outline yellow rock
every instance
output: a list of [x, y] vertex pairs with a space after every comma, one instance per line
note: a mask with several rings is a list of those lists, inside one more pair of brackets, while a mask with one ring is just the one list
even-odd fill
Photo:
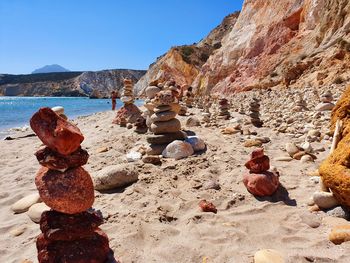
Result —
[[255, 253], [254, 258], [254, 263], [282, 263], [286, 262], [283, 257], [278, 251], [271, 249], [263, 249], [265, 250], [261, 250]]
[[250, 139], [252, 140], [249, 140], [245, 141], [244, 146], [245, 147], [260, 147], [262, 146], [262, 142], [258, 140]]
[[332, 230], [329, 236], [329, 240], [335, 244], [338, 245], [344, 242], [350, 241], [350, 225], [343, 225], [339, 226], [335, 226]]

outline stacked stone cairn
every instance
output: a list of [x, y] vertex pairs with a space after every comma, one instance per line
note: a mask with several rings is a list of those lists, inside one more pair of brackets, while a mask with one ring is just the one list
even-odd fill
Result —
[[326, 92], [322, 94], [320, 100], [322, 101], [316, 106], [316, 110], [319, 111], [330, 111], [336, 106], [332, 103], [333, 99], [334, 101], [332, 93], [330, 91], [326, 91]]
[[186, 107], [191, 108], [193, 107], [194, 98], [194, 94], [193, 94], [192, 90], [187, 90], [184, 95], [184, 98]]
[[124, 86], [123, 93], [121, 99], [121, 101], [125, 104], [118, 111], [113, 123], [121, 126], [124, 127], [128, 124], [134, 124], [141, 115], [142, 114], [138, 107], [134, 104], [133, 83], [131, 79], [124, 79]]
[[175, 140], [183, 140], [186, 138], [186, 134], [181, 131], [181, 125], [180, 121], [175, 118], [180, 109], [180, 106], [176, 98], [170, 89], [159, 91], [152, 100], [152, 104], [154, 105], [153, 113], [150, 117], [150, 130], [153, 134], [146, 137], [147, 141], [150, 145], [146, 152], [149, 155], [161, 155], [166, 146]]
[[223, 98], [221, 98], [218, 103], [219, 105], [219, 109], [218, 118], [220, 119], [224, 119], [226, 120], [230, 118], [230, 114], [228, 110], [229, 108], [229, 104], [227, 99]]
[[308, 111], [307, 104], [305, 100], [304, 99], [302, 94], [299, 94], [297, 95], [298, 97], [296, 101], [295, 106], [293, 109], [293, 111], [298, 112], [304, 111]]
[[145, 101], [144, 107], [147, 109], [143, 114], [143, 116], [146, 120], [146, 125], [148, 128], [149, 129], [151, 125], [151, 118], [149, 118], [153, 115], [155, 106], [152, 102], [152, 100], [156, 95], [158, 93], [163, 89], [164, 84], [157, 81], [154, 81], [149, 84], [149, 86], [145, 89], [145, 93], [147, 98]]
[[258, 128], [262, 127], [263, 123], [260, 118], [260, 103], [258, 99], [254, 97], [253, 97], [252, 101], [249, 104], [249, 112], [250, 110], [249, 116], [251, 120], [250, 120], [252, 124], [253, 125]]
[[87, 151], [83, 150], [80, 145], [84, 139], [83, 135], [78, 128], [61, 117], [49, 108], [42, 108], [33, 115], [30, 121], [30, 126], [44, 144], [45, 148], [38, 150], [35, 155], [42, 166], [35, 177], [35, 183], [41, 199], [51, 210], [41, 213], [40, 228], [42, 232], [38, 237], [36, 242], [39, 263], [59, 262], [72, 263], [100, 263], [115, 262], [111, 255], [108, 237], [99, 227], [103, 222], [101, 214], [91, 208], [94, 201], [94, 188], [92, 180], [88, 172], [81, 167], [86, 164], [89, 156]]
[[269, 156], [264, 155], [264, 148], [258, 148], [251, 153], [251, 158], [245, 165], [249, 172], [243, 176], [243, 182], [247, 189], [250, 193], [256, 196], [270, 196], [275, 193], [278, 188], [279, 184], [279, 176], [278, 172], [269, 172], [270, 166]]

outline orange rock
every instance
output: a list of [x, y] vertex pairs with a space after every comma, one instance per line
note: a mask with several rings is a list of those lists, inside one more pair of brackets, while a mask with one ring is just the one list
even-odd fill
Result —
[[249, 192], [254, 195], [259, 196], [269, 196], [275, 193], [278, 188], [279, 184], [279, 179], [277, 175], [273, 173], [267, 171], [262, 173], [257, 174], [253, 173], [245, 174], [243, 177], [243, 182]]
[[30, 120], [30, 125], [32, 129], [37, 135], [44, 144], [53, 150], [58, 152], [63, 155], [68, 155], [74, 152], [79, 148], [81, 143], [84, 139], [83, 135], [77, 127], [56, 114], [56, 113], [49, 108], [42, 108], [34, 114]]
[[333, 228], [329, 236], [329, 240], [335, 244], [338, 245], [344, 242], [350, 241], [350, 225], [340, 225], [342, 226], [337, 226]]
[[94, 189], [92, 180], [88, 172], [87, 172], [81, 167], [70, 169], [62, 173], [62, 172], [51, 170], [43, 166], [38, 172], [35, 179], [35, 183], [39, 192], [42, 201], [48, 206], [55, 210], [63, 213], [72, 214], [79, 213], [84, 211], [91, 207], [94, 201]]
[[269, 158], [268, 156], [264, 155], [264, 150], [261, 148], [257, 148], [259, 149], [254, 150], [251, 155], [251, 160], [245, 163], [246, 168], [250, 170], [251, 173], [261, 173], [266, 171], [269, 170], [270, 167]]
[[199, 205], [200, 207], [203, 212], [212, 212], [216, 214], [217, 212], [217, 210], [214, 204], [205, 200], [201, 200], [203, 201], [200, 201]]

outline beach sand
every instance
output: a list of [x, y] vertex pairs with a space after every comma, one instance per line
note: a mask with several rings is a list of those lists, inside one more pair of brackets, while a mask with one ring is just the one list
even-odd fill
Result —
[[[328, 235], [333, 224], [341, 224], [344, 220], [328, 216], [323, 212], [309, 212], [307, 203], [314, 192], [320, 187], [310, 180], [308, 173], [314, 171], [322, 160], [328, 155], [330, 143], [324, 146], [326, 151], [318, 155], [316, 162], [307, 164], [294, 160], [290, 162], [277, 162], [273, 159], [286, 154], [282, 149], [290, 140], [286, 134], [278, 134], [267, 128], [256, 129], [259, 135], [269, 137], [272, 141], [264, 145], [266, 154], [270, 157], [271, 165], [276, 167], [280, 173], [280, 181], [283, 186], [273, 197], [259, 199], [248, 193], [242, 182], [242, 177], [247, 171], [244, 165], [253, 149], [243, 147], [243, 140], [240, 134], [230, 135], [222, 135], [219, 128], [194, 127], [190, 129], [203, 139], [207, 145], [207, 152], [177, 161], [164, 158], [161, 167], [139, 162], [129, 164], [137, 167], [139, 174], [139, 181], [124, 189], [101, 193], [96, 191], [95, 208], [101, 210], [106, 220], [102, 227], [110, 239], [110, 245], [118, 259], [123, 263], [139, 262], [214, 263], [238, 263], [253, 262], [254, 253], [261, 249], [277, 249], [291, 262], [350, 262], [350, 242], [346, 242], [341, 245], [335, 245], [328, 240]], [[35, 241], [40, 232], [39, 225], [33, 223], [25, 213], [15, 214], [10, 210], [11, 205], [21, 198], [36, 191], [34, 178], [39, 166], [34, 154], [41, 144], [37, 136], [10, 141], [0, 141], [0, 262], [11, 263], [20, 263], [27, 259], [37, 263]], [[104, 112], [74, 120], [86, 138], [82, 145], [90, 154], [89, 162], [85, 167], [92, 175], [103, 167], [127, 162], [125, 156], [136, 145], [146, 144], [145, 135], [139, 135], [130, 130], [111, 124], [115, 112]], [[201, 212], [198, 203], [203, 199], [213, 202], [218, 209], [217, 214]], [[203, 184], [213, 179], [218, 180], [221, 190], [205, 190]], [[14, 237], [11, 231], [25, 226], [24, 234]], [[310, 222], [321, 222], [320, 226], [316, 228], [309, 227]], [[186, 117], [178, 117], [184, 125]], [[100, 152], [103, 147], [109, 148], [107, 152]], [[194, 114], [199, 112], [195, 109], [191, 109]]]

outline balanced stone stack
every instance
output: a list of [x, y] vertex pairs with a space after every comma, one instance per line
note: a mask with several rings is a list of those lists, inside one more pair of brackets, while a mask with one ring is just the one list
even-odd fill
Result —
[[294, 106], [293, 111], [298, 112], [304, 111], [308, 111], [307, 104], [302, 95], [300, 94], [298, 94], [298, 98], [295, 104], [295, 108]]
[[192, 93], [192, 89], [188, 89], [185, 93], [184, 95], [185, 99], [184, 98], [186, 107], [191, 108], [193, 107], [194, 98], [194, 94]]
[[126, 126], [126, 124], [131, 123], [131, 124], [135, 123], [137, 119], [141, 116], [141, 112], [136, 105], [134, 105], [133, 83], [131, 79], [124, 79], [124, 88], [121, 100], [124, 104], [124, 106], [119, 109], [117, 113], [116, 117], [113, 121], [114, 124], [117, 124], [122, 126]]
[[320, 100], [322, 101], [316, 106], [316, 110], [319, 111], [330, 111], [336, 106], [332, 103], [333, 99], [333, 96], [331, 92], [330, 91], [326, 91], [326, 92], [322, 94]]
[[149, 155], [160, 155], [166, 147], [169, 144], [175, 140], [184, 140], [186, 137], [185, 133], [181, 132], [181, 124], [179, 120], [175, 118], [177, 114], [180, 109], [180, 106], [177, 100], [174, 96], [171, 90], [163, 90], [158, 93], [152, 101], [155, 106], [154, 108], [154, 112], [150, 118], [151, 122], [150, 129], [154, 134], [147, 137], [147, 140], [150, 145], [146, 152]]
[[155, 82], [151, 82], [147, 88], [146, 87], [145, 91], [147, 98], [145, 101], [144, 107], [147, 109], [143, 114], [143, 116], [146, 120], [146, 125], [149, 129], [150, 127], [152, 122], [150, 118], [153, 114], [155, 105], [152, 103], [152, 99], [156, 96], [156, 94], [162, 90], [163, 86], [163, 84], [162, 83], [158, 83], [154, 81]]
[[263, 123], [260, 119], [260, 104], [258, 99], [254, 97], [250, 103], [249, 106], [250, 113], [249, 116], [252, 119], [250, 120], [252, 124], [253, 125], [258, 128], [262, 127]]
[[36, 175], [35, 183], [42, 201], [53, 210], [42, 212], [40, 223], [42, 233], [37, 237], [38, 263], [57, 262], [75, 263], [80, 262], [106, 263], [112, 261], [108, 237], [99, 227], [103, 221], [101, 214], [91, 208], [94, 201], [94, 189], [92, 180], [88, 172], [80, 166], [86, 164], [89, 156], [87, 151], [83, 150], [80, 145], [85, 138], [77, 127], [62, 118], [49, 108], [42, 108], [33, 115], [30, 121], [30, 126], [44, 144], [45, 148], [39, 150], [35, 155], [42, 166]]
[[219, 101], [219, 111], [218, 118], [220, 119], [224, 119], [226, 120], [230, 118], [230, 114], [228, 110], [229, 108], [228, 100], [224, 98], [221, 98]]

